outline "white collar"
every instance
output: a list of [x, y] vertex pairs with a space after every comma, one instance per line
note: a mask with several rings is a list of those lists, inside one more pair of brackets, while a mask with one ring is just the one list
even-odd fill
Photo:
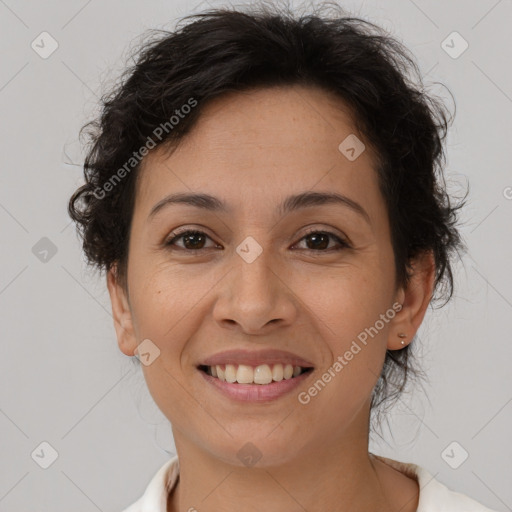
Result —
[[[380, 456], [374, 455], [378, 459], [417, 481], [420, 489], [417, 512], [496, 512], [484, 506], [466, 495], [453, 491], [437, 480], [425, 469], [415, 464], [402, 462]], [[168, 496], [179, 480], [179, 464], [178, 457], [174, 456], [161, 467], [151, 480], [142, 497], [122, 512], [166, 512]]]

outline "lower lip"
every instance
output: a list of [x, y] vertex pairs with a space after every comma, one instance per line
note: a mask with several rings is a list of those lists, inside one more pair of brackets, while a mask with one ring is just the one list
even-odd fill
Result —
[[264, 385], [256, 384], [246, 384], [230, 383], [211, 376], [201, 370], [198, 370], [205, 380], [226, 396], [237, 401], [244, 402], [266, 402], [277, 399], [293, 390], [308, 378], [314, 371], [310, 371], [302, 374], [296, 377], [279, 381]]

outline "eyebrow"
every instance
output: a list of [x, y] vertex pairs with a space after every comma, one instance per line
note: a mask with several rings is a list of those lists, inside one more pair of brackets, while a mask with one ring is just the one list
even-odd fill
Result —
[[[342, 194], [330, 192], [305, 192], [287, 197], [277, 208], [277, 213], [281, 216], [304, 208], [332, 204], [338, 204], [349, 208], [364, 218], [371, 225], [370, 219], [368, 214], [360, 204]], [[232, 211], [223, 201], [211, 195], [202, 193], [175, 193], [165, 197], [153, 206], [148, 216], [148, 221], [152, 218], [165, 207], [176, 204], [183, 204], [210, 211], [222, 213], [231, 213]]]

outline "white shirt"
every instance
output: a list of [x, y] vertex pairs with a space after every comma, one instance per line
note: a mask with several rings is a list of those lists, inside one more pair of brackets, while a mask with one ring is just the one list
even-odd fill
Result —
[[[425, 469], [415, 464], [401, 462], [375, 455], [379, 459], [394, 468], [417, 481], [420, 489], [417, 512], [496, 512], [465, 495], [451, 490], [437, 480]], [[179, 474], [179, 466], [178, 457], [174, 456], [160, 468], [148, 485], [143, 495], [137, 501], [122, 512], [166, 512], [168, 496], [172, 491], [178, 480]]]

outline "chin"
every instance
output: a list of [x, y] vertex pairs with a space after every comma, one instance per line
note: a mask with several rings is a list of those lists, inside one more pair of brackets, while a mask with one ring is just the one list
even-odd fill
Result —
[[211, 439], [215, 443], [209, 450], [213, 457], [222, 461], [227, 464], [240, 467], [268, 468], [291, 463], [298, 456], [306, 441], [298, 437], [295, 433], [276, 427], [282, 419], [278, 419], [271, 427], [269, 421], [264, 428], [260, 425], [248, 430], [239, 429], [236, 434], [230, 428], [231, 437], [227, 434], [223, 437], [223, 442], [219, 444], [219, 438]]

